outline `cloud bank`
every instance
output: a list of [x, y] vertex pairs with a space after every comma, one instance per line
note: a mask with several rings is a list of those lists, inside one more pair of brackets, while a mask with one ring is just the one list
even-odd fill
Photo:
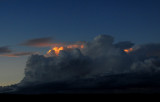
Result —
[[[56, 56], [45, 57], [44, 55], [34, 55], [30, 56], [27, 62], [25, 70], [25, 76], [23, 80], [21, 81], [20, 85], [29, 85], [45, 83], [52, 82], [56, 82], [71, 81], [79, 79], [85, 79], [98, 77], [105, 76], [122, 74], [131, 73], [152, 73], [159, 72], [160, 68], [160, 64], [159, 63], [160, 59], [157, 55], [157, 54], [153, 56], [146, 56], [148, 53], [157, 52], [158, 54], [160, 48], [159, 44], [145, 45], [139, 46], [134, 48], [133, 52], [132, 52], [128, 54], [124, 52], [124, 48], [128, 48], [133, 46], [134, 44], [130, 42], [120, 42], [116, 44], [113, 44], [114, 40], [115, 39], [111, 36], [107, 35], [100, 35], [94, 38], [94, 40], [90, 42], [85, 42], [84, 44], [84, 48], [82, 49], [78, 49], [66, 50], [60, 51], [60, 55], [58, 57]], [[139, 56], [144, 56], [143, 59]]]
[[160, 44], [158, 43], [150, 43], [152, 44], [147, 44], [135, 46], [134, 49], [134, 50], [131, 54], [131, 55], [143, 57], [160, 57]]

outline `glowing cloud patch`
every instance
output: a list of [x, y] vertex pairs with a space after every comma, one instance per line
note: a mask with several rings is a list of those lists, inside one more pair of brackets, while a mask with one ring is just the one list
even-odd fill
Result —
[[133, 48], [128, 48], [130, 49], [124, 49], [124, 52], [129, 53], [133, 51]]
[[72, 45], [66, 45], [59, 47], [54, 47], [46, 53], [48, 54], [46, 55], [50, 55], [48, 56], [53, 55], [54, 55], [58, 56], [60, 52], [60, 51], [64, 50], [71, 49], [71, 50], [76, 48], [83, 49], [84, 47], [84, 45], [80, 45], [76, 44], [78, 45], [74, 44]]
[[[55, 53], [58, 57], [60, 51], [65, 49], [63, 48], [65, 47], [59, 47], [61, 48], [55, 47], [51, 50], [55, 51]], [[49, 52], [51, 52], [50, 49]]]

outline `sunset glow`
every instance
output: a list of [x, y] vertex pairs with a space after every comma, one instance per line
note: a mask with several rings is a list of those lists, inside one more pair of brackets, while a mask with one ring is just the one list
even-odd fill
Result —
[[124, 49], [124, 52], [129, 53], [133, 51], [133, 48], [128, 48], [130, 49]]
[[52, 51], [54, 51], [54, 52], [56, 56], [59, 56], [60, 51], [67, 49], [73, 49], [77, 48], [82, 49], [84, 48], [84, 45], [72, 44], [74, 45], [67, 45], [66, 47], [66, 45], [59, 47], [54, 47], [46, 53], [49, 55], [54, 55]]

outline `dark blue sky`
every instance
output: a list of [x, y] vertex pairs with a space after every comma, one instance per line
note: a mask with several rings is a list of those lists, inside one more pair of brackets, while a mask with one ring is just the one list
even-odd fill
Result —
[[[18, 51], [29, 51], [29, 48], [25, 47], [21, 47], [17, 45], [29, 39], [35, 38], [48, 37], [52, 37], [55, 39], [62, 41], [88, 41], [92, 39], [96, 36], [100, 34], [105, 34], [112, 35], [115, 39], [116, 42], [121, 41], [131, 41], [137, 44], [149, 43], [154, 42], [159, 42], [160, 36], [160, 0], [0, 0], [0, 47], [8, 45], [14, 49]], [[22, 79], [23, 77], [24, 70], [27, 57], [13, 58], [0, 57], [0, 83], [3, 82], [5, 86], [9, 83], [13, 83], [18, 81]], [[37, 49], [31, 48], [32, 51]]]
[[19, 43], [27, 39], [41, 37], [52, 36], [59, 40], [66, 41], [89, 40], [96, 36], [100, 34], [108, 34], [114, 36], [117, 41], [124, 40], [129, 40], [136, 43], [159, 42], [160, 34], [160, 5], [160, 1], [158, 0], [99, 0], [0, 0], [0, 10], [1, 14], [0, 19], [0, 30], [1, 38], [0, 36], [1, 45], [7, 45]]

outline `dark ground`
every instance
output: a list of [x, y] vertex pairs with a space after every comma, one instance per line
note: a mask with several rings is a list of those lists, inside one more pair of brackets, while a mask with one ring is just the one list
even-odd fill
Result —
[[62, 94], [159, 94], [160, 92], [160, 73], [158, 72], [153, 74], [147, 73], [142, 73], [139, 74], [135, 73], [114, 75], [108, 76], [98, 77], [87, 79], [80, 79], [72, 81], [60, 82], [54, 82], [50, 83], [40, 84], [35, 85], [31, 84], [28, 86], [15, 88], [17, 89], [13, 88], [15, 90], [10, 90], [3, 93], [1, 94], [9, 94], [14, 95], [12, 94], [19, 95], [35, 95]]

